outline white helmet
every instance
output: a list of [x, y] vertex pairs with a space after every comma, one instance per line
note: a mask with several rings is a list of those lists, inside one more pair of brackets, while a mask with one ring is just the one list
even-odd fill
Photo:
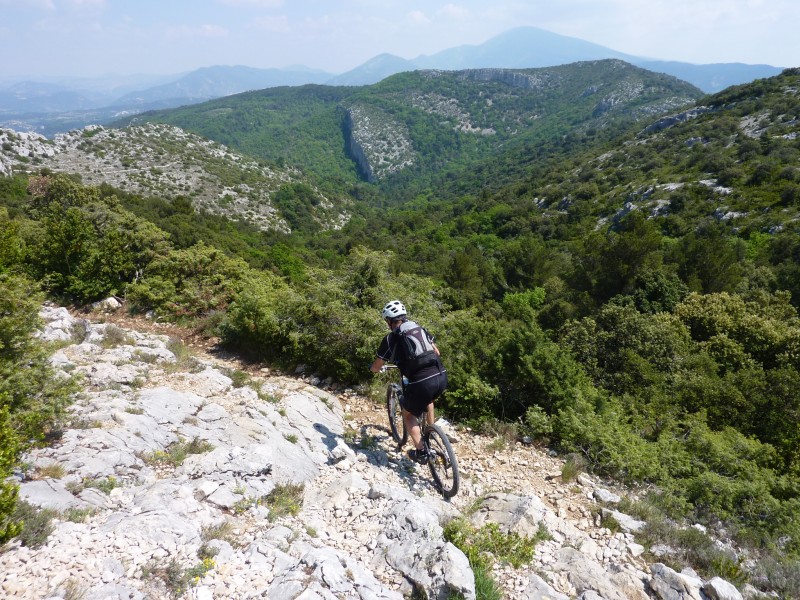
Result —
[[386, 319], [396, 319], [406, 315], [406, 309], [404, 305], [398, 300], [393, 300], [386, 304], [382, 311], [382, 316]]

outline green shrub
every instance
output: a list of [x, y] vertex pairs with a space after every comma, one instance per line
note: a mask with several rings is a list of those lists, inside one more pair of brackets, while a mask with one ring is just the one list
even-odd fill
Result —
[[18, 487], [8, 480], [17, 461], [19, 444], [17, 437], [10, 425], [8, 417], [8, 410], [0, 395], [0, 546], [16, 535], [21, 531], [21, 525], [12, 518], [18, 495]]
[[87, 302], [111, 295], [122, 295], [127, 287], [150, 261], [166, 252], [169, 247], [165, 233], [150, 223], [138, 218], [120, 206], [119, 200], [113, 196], [101, 197], [97, 189], [82, 186], [65, 175], [43, 177], [39, 183], [29, 186], [35, 191], [30, 210], [39, 223], [27, 242], [30, 249], [29, 260], [35, 273], [53, 293], [66, 296], [81, 302]]
[[287, 367], [302, 363], [322, 375], [335, 377], [338, 381], [351, 382], [363, 380], [369, 373], [366, 367], [372, 360], [381, 338], [387, 331], [378, 311], [386, 297], [405, 297], [413, 316], [435, 331], [436, 306], [432, 298], [434, 285], [423, 278], [412, 279], [407, 276], [388, 277], [388, 255], [356, 248], [338, 272], [320, 271], [310, 272], [306, 281], [292, 286], [270, 273], [253, 273], [236, 296], [221, 327], [223, 342], [256, 358], [270, 360]]
[[201, 243], [190, 248], [171, 251], [167, 254], [156, 258], [148, 264], [141, 278], [128, 289], [128, 298], [138, 310], [154, 309], [157, 313], [175, 318], [198, 317], [226, 309], [249, 272], [249, 267], [242, 259], [230, 257], [216, 248]]
[[216, 539], [226, 541], [235, 547], [234, 525], [229, 521], [223, 521], [215, 525], [203, 526], [201, 529], [201, 539], [204, 543]]
[[558, 436], [561, 444], [567, 450], [580, 452], [588, 461], [593, 470], [630, 481], [661, 481], [665, 474], [663, 464], [664, 456], [657, 444], [648, 442], [635, 433], [625, 421], [624, 414], [617, 403], [609, 399], [597, 413], [585, 405], [560, 411], [554, 419], [554, 430]]
[[119, 483], [115, 477], [109, 475], [109, 477], [98, 479], [84, 478], [82, 483], [84, 488], [92, 488], [97, 489], [108, 495], [113, 489], [119, 486]]
[[549, 437], [553, 430], [550, 418], [544, 410], [540, 406], [533, 405], [528, 408], [525, 414], [524, 425], [526, 429], [534, 438], [541, 439], [545, 439]]
[[8, 219], [8, 210], [4, 207], [0, 206], [0, 274], [21, 264], [25, 254], [25, 245], [22, 238], [19, 234], [19, 224]]
[[561, 476], [563, 482], [571, 482], [577, 480], [578, 476], [584, 472], [586, 468], [586, 460], [581, 455], [572, 453], [568, 456], [562, 467]]
[[35, 284], [24, 277], [10, 274], [0, 274], [0, 403], [0, 408], [7, 408], [9, 422], [22, 440], [42, 440], [48, 432], [59, 426], [71, 399], [71, 394], [77, 390], [75, 382], [57, 375], [49, 364], [47, 347], [32, 335], [39, 324], [38, 314], [43, 298]]
[[231, 371], [230, 376], [232, 383], [233, 387], [240, 388], [250, 384], [250, 375], [246, 372], [238, 369]]
[[191, 583], [191, 577], [186, 569], [175, 558], [171, 558], [169, 562], [165, 564], [161, 564], [154, 558], [142, 567], [142, 576], [146, 579], [157, 579], [161, 581], [172, 598], [178, 598], [182, 596]]
[[93, 507], [85, 508], [76, 508], [69, 508], [63, 511], [62, 518], [67, 521], [77, 523], [83, 523], [97, 512], [97, 509]]
[[16, 508], [11, 519], [17, 526], [20, 530], [16, 537], [22, 545], [32, 548], [38, 548], [45, 544], [54, 527], [51, 520], [56, 516], [56, 512], [50, 509], [41, 509], [24, 501], [17, 502]]
[[49, 362], [47, 348], [33, 334], [39, 323], [38, 311], [43, 299], [36, 285], [24, 277], [0, 271], [0, 544], [20, 532], [20, 524], [12, 516], [17, 497], [17, 487], [8, 478], [22, 451], [30, 445], [44, 440], [47, 435], [60, 427], [77, 386], [74, 380], [56, 374]]
[[289, 515], [295, 515], [299, 513], [301, 506], [304, 487], [302, 484], [278, 484], [272, 491], [262, 499], [270, 511], [268, 520], [273, 521], [281, 517]]
[[461, 517], [449, 521], [444, 527], [444, 537], [464, 552], [473, 568], [478, 565], [489, 569], [495, 560], [511, 564], [514, 568], [518, 568], [525, 564], [529, 564], [534, 559], [536, 543], [551, 539], [545, 527], [541, 525], [536, 535], [532, 539], [513, 532], [503, 533], [497, 523], [489, 523], [479, 528], [473, 528], [465, 518]]
[[104, 329], [103, 339], [101, 345], [105, 348], [114, 348], [123, 345], [135, 345], [135, 340], [125, 330], [113, 324], [107, 324]]
[[177, 467], [181, 465], [190, 454], [199, 454], [211, 451], [215, 447], [209, 442], [196, 437], [189, 441], [182, 439], [170, 445], [164, 450], [159, 450], [146, 454], [141, 457], [147, 464], [154, 465], [162, 464]]

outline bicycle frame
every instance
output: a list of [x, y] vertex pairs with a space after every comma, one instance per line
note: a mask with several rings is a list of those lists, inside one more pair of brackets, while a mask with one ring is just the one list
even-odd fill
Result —
[[[460, 479], [456, 457], [446, 433], [437, 424], [429, 422], [427, 410], [416, 416], [419, 422], [423, 445], [428, 452], [428, 463], [435, 485], [445, 498], [450, 498], [457, 493]], [[398, 412], [401, 397], [405, 386], [404, 380], [401, 384], [390, 382], [387, 387], [387, 409], [392, 437], [398, 445], [400, 451], [408, 438], [408, 432], [405, 425], [405, 419]], [[385, 365], [387, 369], [398, 368], [394, 365]], [[398, 415], [402, 423], [398, 423]]]

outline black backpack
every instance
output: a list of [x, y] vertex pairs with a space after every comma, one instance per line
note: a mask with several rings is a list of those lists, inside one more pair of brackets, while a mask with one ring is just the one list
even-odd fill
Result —
[[392, 362], [398, 364], [403, 375], [410, 377], [427, 367], [437, 364], [438, 356], [435, 351], [427, 333], [422, 327], [413, 322], [408, 321], [401, 326], [394, 330]]

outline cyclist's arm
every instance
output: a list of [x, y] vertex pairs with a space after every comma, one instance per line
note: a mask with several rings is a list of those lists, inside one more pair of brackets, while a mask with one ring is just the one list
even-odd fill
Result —
[[374, 373], [378, 373], [381, 369], [386, 363], [387, 362], [380, 358], [376, 358], [375, 360], [370, 367], [370, 371]]
[[423, 328], [423, 329], [437, 356], [441, 356], [441, 354], [437, 346], [434, 341], [434, 336], [431, 335], [427, 330]]

